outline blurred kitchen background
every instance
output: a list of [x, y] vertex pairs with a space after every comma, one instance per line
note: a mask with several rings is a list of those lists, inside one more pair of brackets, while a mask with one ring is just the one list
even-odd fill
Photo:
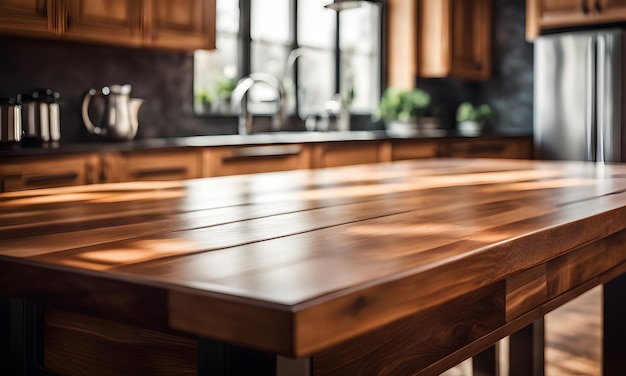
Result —
[[[384, 16], [377, 5], [337, 13], [324, 7], [328, 0], [217, 0], [216, 51], [178, 52], [130, 48], [75, 42], [0, 36], [0, 97], [9, 97], [38, 88], [50, 88], [61, 93], [62, 141], [67, 142], [89, 140], [90, 136], [83, 127], [80, 111], [83, 96], [89, 88], [98, 88], [111, 83], [130, 83], [133, 87], [132, 96], [146, 99], [139, 115], [139, 129], [137, 139], [237, 133], [237, 119], [226, 106], [217, 104], [221, 92], [238, 79], [252, 72], [267, 72], [284, 79], [297, 69], [299, 74], [294, 86], [298, 88], [300, 118], [317, 111], [335, 92], [340, 81], [341, 90], [352, 97], [353, 130], [383, 129], [383, 125], [373, 120], [371, 115], [386, 84], [384, 71], [386, 46], [381, 41]], [[417, 78], [416, 86], [429, 92], [439, 108], [442, 128], [454, 128], [456, 106], [469, 99], [477, 103], [489, 103], [499, 115], [493, 126], [496, 130], [532, 132], [533, 86], [533, 48], [524, 38], [526, 1], [522, 0], [493, 1], [492, 56], [493, 71], [490, 80], [480, 81], [446, 78]], [[287, 63], [290, 52], [295, 48], [299, 48], [291, 57], [302, 55], [290, 70]], [[342, 58], [337, 58], [336, 25], [340, 30], [339, 50]], [[288, 108], [291, 115], [295, 115], [295, 105], [292, 100]], [[202, 101], [210, 97], [212, 104], [203, 106]], [[335, 66], [339, 61], [341, 74], [336, 73]], [[292, 121], [292, 127], [299, 128], [303, 125]]]

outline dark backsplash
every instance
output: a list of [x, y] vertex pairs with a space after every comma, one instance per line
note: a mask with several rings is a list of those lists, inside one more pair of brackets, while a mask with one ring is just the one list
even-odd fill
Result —
[[193, 115], [192, 101], [193, 95], [193, 55], [189, 53], [142, 50], [60, 41], [42, 40], [0, 36], [0, 49], [3, 57], [0, 61], [0, 97], [9, 97], [38, 88], [50, 88], [61, 93], [61, 106], [62, 141], [78, 141], [90, 139], [90, 135], [83, 128], [80, 112], [83, 96], [89, 88], [100, 88], [105, 85], [128, 83], [133, 86], [131, 96], [146, 99], [140, 111], [138, 138], [147, 138], [229, 133], [234, 132], [236, 123], [232, 121], [214, 121]]
[[[62, 141], [70, 142], [94, 139], [84, 130], [80, 114], [82, 97], [89, 88], [99, 88], [105, 85], [127, 83], [133, 85], [131, 96], [146, 99], [139, 113], [139, 130], [137, 138], [152, 138], [233, 133], [236, 129], [236, 119], [230, 117], [214, 118], [198, 117], [193, 114], [193, 54], [189, 53], [142, 50], [59, 41], [0, 36], [0, 49], [3, 57], [0, 61], [0, 97], [9, 97], [38, 88], [49, 88], [61, 92]], [[477, 82], [449, 79], [418, 79], [416, 84], [431, 93], [442, 110], [443, 123], [449, 128], [454, 127], [454, 112], [458, 104], [465, 100], [489, 102], [499, 114], [498, 127], [519, 130], [532, 130], [532, 45], [524, 40], [524, 26], [525, 0], [498, 0], [494, 2], [494, 71], [492, 81]]]

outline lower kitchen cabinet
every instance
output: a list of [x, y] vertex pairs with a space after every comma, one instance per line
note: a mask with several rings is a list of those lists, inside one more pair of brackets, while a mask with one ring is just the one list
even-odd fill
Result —
[[312, 162], [311, 167], [316, 168], [333, 167], [380, 162], [389, 160], [390, 147], [387, 142], [375, 141], [364, 141], [360, 142], [350, 141], [348, 142], [337, 142], [314, 144], [312, 154]]
[[432, 158], [439, 156], [440, 143], [429, 139], [421, 140], [408, 139], [404, 140], [402, 139], [392, 140], [391, 153], [391, 161], [413, 159]]
[[299, 144], [290, 144], [288, 145], [275, 145], [214, 147], [204, 149], [202, 159], [203, 170], [202, 175], [206, 177], [279, 171], [283, 171], [309, 168], [310, 160], [310, 150], [307, 146]]
[[441, 157], [460, 158], [501, 158], [524, 159], [531, 159], [533, 152], [533, 145], [532, 140], [529, 136], [528, 138], [500, 138], [488, 139], [478, 138], [452, 141], [442, 145]]
[[159, 150], [105, 153], [102, 158], [103, 182], [110, 182], [174, 180], [181, 180], [201, 177], [201, 154], [197, 149], [191, 148], [188, 149], [182, 148], [181, 149]]
[[445, 157], [466, 158], [504, 158], [533, 159], [532, 136], [525, 137], [429, 138], [367, 140], [308, 143], [199, 147], [174, 147], [127, 151], [103, 151], [98, 153], [4, 158], [0, 161], [0, 192], [40, 188], [100, 183], [139, 181], [162, 181], [181, 180], [205, 177], [342, 166], [412, 159]]
[[80, 155], [33, 157], [22, 157], [5, 160], [0, 163], [0, 192], [6, 192], [40, 188], [45, 188], [89, 184], [99, 182], [99, 158], [97, 154]]

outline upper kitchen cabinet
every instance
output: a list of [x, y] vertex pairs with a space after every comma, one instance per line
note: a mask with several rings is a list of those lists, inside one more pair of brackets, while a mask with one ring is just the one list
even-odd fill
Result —
[[388, 82], [389, 86], [405, 87], [414, 85], [415, 77], [452, 77], [479, 80], [490, 79], [491, 73], [492, 0], [390, 0], [388, 4], [389, 26], [388, 30], [389, 62]]
[[29, 36], [40, 36], [132, 47], [143, 47], [182, 50], [207, 49], [215, 49], [215, 0], [46, 0], [0, 0], [0, 32]]
[[527, 29], [526, 35], [528, 40], [532, 40], [544, 30], [582, 26], [597, 25], [608, 23], [621, 22], [626, 21], [626, 0], [527, 0]]
[[215, 0], [152, 0], [147, 2], [144, 30], [145, 42], [150, 45], [166, 48], [177, 49], [183, 48], [188, 49], [215, 49]]
[[68, 38], [89, 41], [93, 41], [123, 45], [138, 46], [142, 45], [141, 24], [142, 2], [133, 0], [68, 0], [66, 4], [66, 9], [61, 15], [64, 35]]
[[55, 1], [51, 0], [0, 0], [0, 32], [8, 34], [14, 34], [34, 36], [46, 36], [55, 34], [56, 28], [56, 14]]
[[481, 80], [485, 80], [491, 78], [491, 62], [492, 4], [491, 0], [419, 0], [419, 26], [420, 44], [418, 72], [420, 77], [452, 77]]

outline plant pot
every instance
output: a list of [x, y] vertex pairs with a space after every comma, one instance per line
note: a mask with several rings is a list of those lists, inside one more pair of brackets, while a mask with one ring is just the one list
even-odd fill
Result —
[[439, 118], [433, 117], [422, 117], [409, 122], [397, 121], [391, 121], [386, 123], [386, 131], [390, 136], [399, 137], [430, 136], [437, 135], [443, 131], [439, 128]]
[[469, 136], [474, 136], [479, 135], [482, 131], [484, 124], [483, 122], [474, 121], [470, 121], [466, 120], [458, 123], [457, 128], [458, 132], [462, 135]]

